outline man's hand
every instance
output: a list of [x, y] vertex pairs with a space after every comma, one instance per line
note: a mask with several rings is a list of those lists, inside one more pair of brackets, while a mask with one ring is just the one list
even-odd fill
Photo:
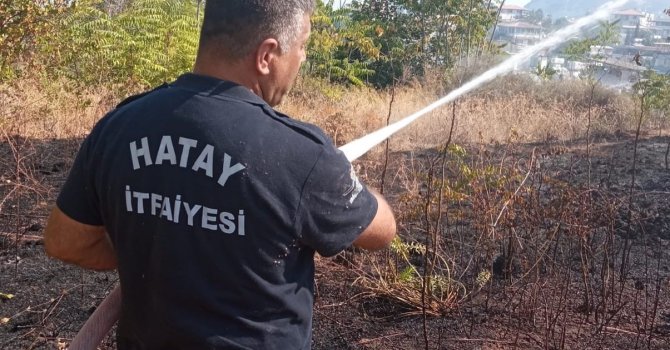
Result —
[[99, 270], [111, 270], [116, 269], [117, 265], [116, 256], [110, 240], [103, 226], [94, 226], [81, 223], [70, 218], [57, 207], [52, 210], [44, 234], [44, 242], [46, 253], [50, 256], [68, 263], [74, 264], [88, 269]]
[[376, 215], [370, 224], [358, 238], [354, 241], [353, 245], [359, 248], [370, 250], [378, 250], [387, 247], [396, 235], [396, 222], [391, 208], [381, 194], [370, 188], [367, 189], [376, 197], [378, 203], [378, 207]]

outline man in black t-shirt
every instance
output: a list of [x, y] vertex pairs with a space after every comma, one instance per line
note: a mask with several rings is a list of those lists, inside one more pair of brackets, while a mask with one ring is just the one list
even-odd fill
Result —
[[[361, 184], [347, 159], [318, 128], [292, 119], [272, 109], [288, 92], [305, 57], [305, 45], [309, 36], [313, 0], [274, 1], [208, 0], [194, 72], [150, 92], [127, 99], [102, 119], [83, 143], [45, 229], [45, 245], [48, 255], [87, 268], [101, 270], [118, 269], [122, 291], [117, 341], [119, 349], [208, 348], [231, 349], [310, 349], [314, 274], [314, 253], [329, 257], [352, 245], [371, 250], [385, 248], [396, 233], [392, 211], [382, 197]], [[118, 305], [112, 302], [105, 306], [108, 321], [113, 322]]]

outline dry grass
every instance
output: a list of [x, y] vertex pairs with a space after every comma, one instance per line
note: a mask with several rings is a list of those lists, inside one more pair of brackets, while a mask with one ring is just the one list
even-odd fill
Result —
[[[458, 103], [454, 142], [459, 143], [505, 143], [511, 140], [518, 142], [537, 142], [574, 140], [585, 137], [589, 112], [592, 120], [591, 135], [611, 133], [632, 128], [635, 104], [630, 97], [598, 88], [594, 91], [592, 104], [590, 100], [592, 86], [579, 82], [555, 82], [537, 83], [529, 79], [510, 75], [484, 87], [481, 91], [461, 98]], [[344, 90], [313, 82], [302, 81], [285, 105], [281, 107], [286, 113], [319, 125], [340, 144], [364, 135], [384, 125], [391, 101], [391, 91], [382, 92], [364, 89]], [[397, 151], [406, 151], [437, 146], [443, 142], [451, 121], [451, 108], [446, 106], [427, 115], [392, 138], [391, 149]], [[442, 85], [434, 83], [421, 85], [417, 83], [396, 89], [390, 121], [397, 121], [417, 111], [441, 97], [445, 93]]]
[[116, 98], [110, 90], [103, 87], [77, 88], [74, 83], [66, 80], [56, 82], [40, 80], [39, 77], [16, 81], [7, 85], [0, 85], [0, 127], [9, 134], [38, 139], [60, 139], [78, 137], [87, 134], [96, 122], [108, 110], [115, 105]]
[[[459, 101], [455, 132], [455, 143], [504, 143], [512, 138], [517, 141], [533, 142], [576, 139], [584, 136], [589, 112], [589, 85], [572, 82], [554, 82], [539, 84], [527, 79], [511, 76], [488, 85], [475, 94], [463, 97]], [[102, 87], [81, 88], [68, 81], [45, 81], [38, 78], [31, 78], [0, 86], [0, 127], [9, 133], [34, 138], [70, 138], [86, 134], [98, 119], [121, 99], [117, 91]], [[280, 110], [299, 119], [319, 125], [340, 145], [364, 135], [385, 125], [391, 98], [391, 92], [360, 88], [347, 89], [308, 79], [301, 79]], [[443, 140], [450, 121], [450, 108], [444, 107], [426, 116], [391, 139], [392, 150], [403, 151], [436, 146]], [[630, 129], [634, 106], [630, 98], [599, 90], [595, 94], [592, 110], [593, 131], [597, 134]], [[391, 121], [396, 121], [419, 110], [443, 95], [445, 89], [438, 81], [423, 85], [416, 83], [397, 88], [391, 114]]]

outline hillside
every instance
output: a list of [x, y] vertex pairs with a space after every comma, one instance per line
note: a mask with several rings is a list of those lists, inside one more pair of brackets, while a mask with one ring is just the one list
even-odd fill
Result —
[[[541, 9], [545, 15], [550, 15], [554, 19], [562, 17], [579, 17], [591, 12], [609, 0], [585, 0], [577, 2], [562, 0], [531, 0], [525, 7], [531, 10]], [[634, 2], [630, 2], [628, 7], [635, 8], [653, 13], [657, 13], [670, 6], [667, 2], [655, 0], [641, 0]]]

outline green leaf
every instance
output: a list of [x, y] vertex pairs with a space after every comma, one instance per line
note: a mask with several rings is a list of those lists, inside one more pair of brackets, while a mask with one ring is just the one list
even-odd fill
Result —
[[414, 279], [415, 268], [413, 266], [409, 266], [402, 271], [398, 274], [398, 281], [402, 283], [409, 283], [413, 281]]

